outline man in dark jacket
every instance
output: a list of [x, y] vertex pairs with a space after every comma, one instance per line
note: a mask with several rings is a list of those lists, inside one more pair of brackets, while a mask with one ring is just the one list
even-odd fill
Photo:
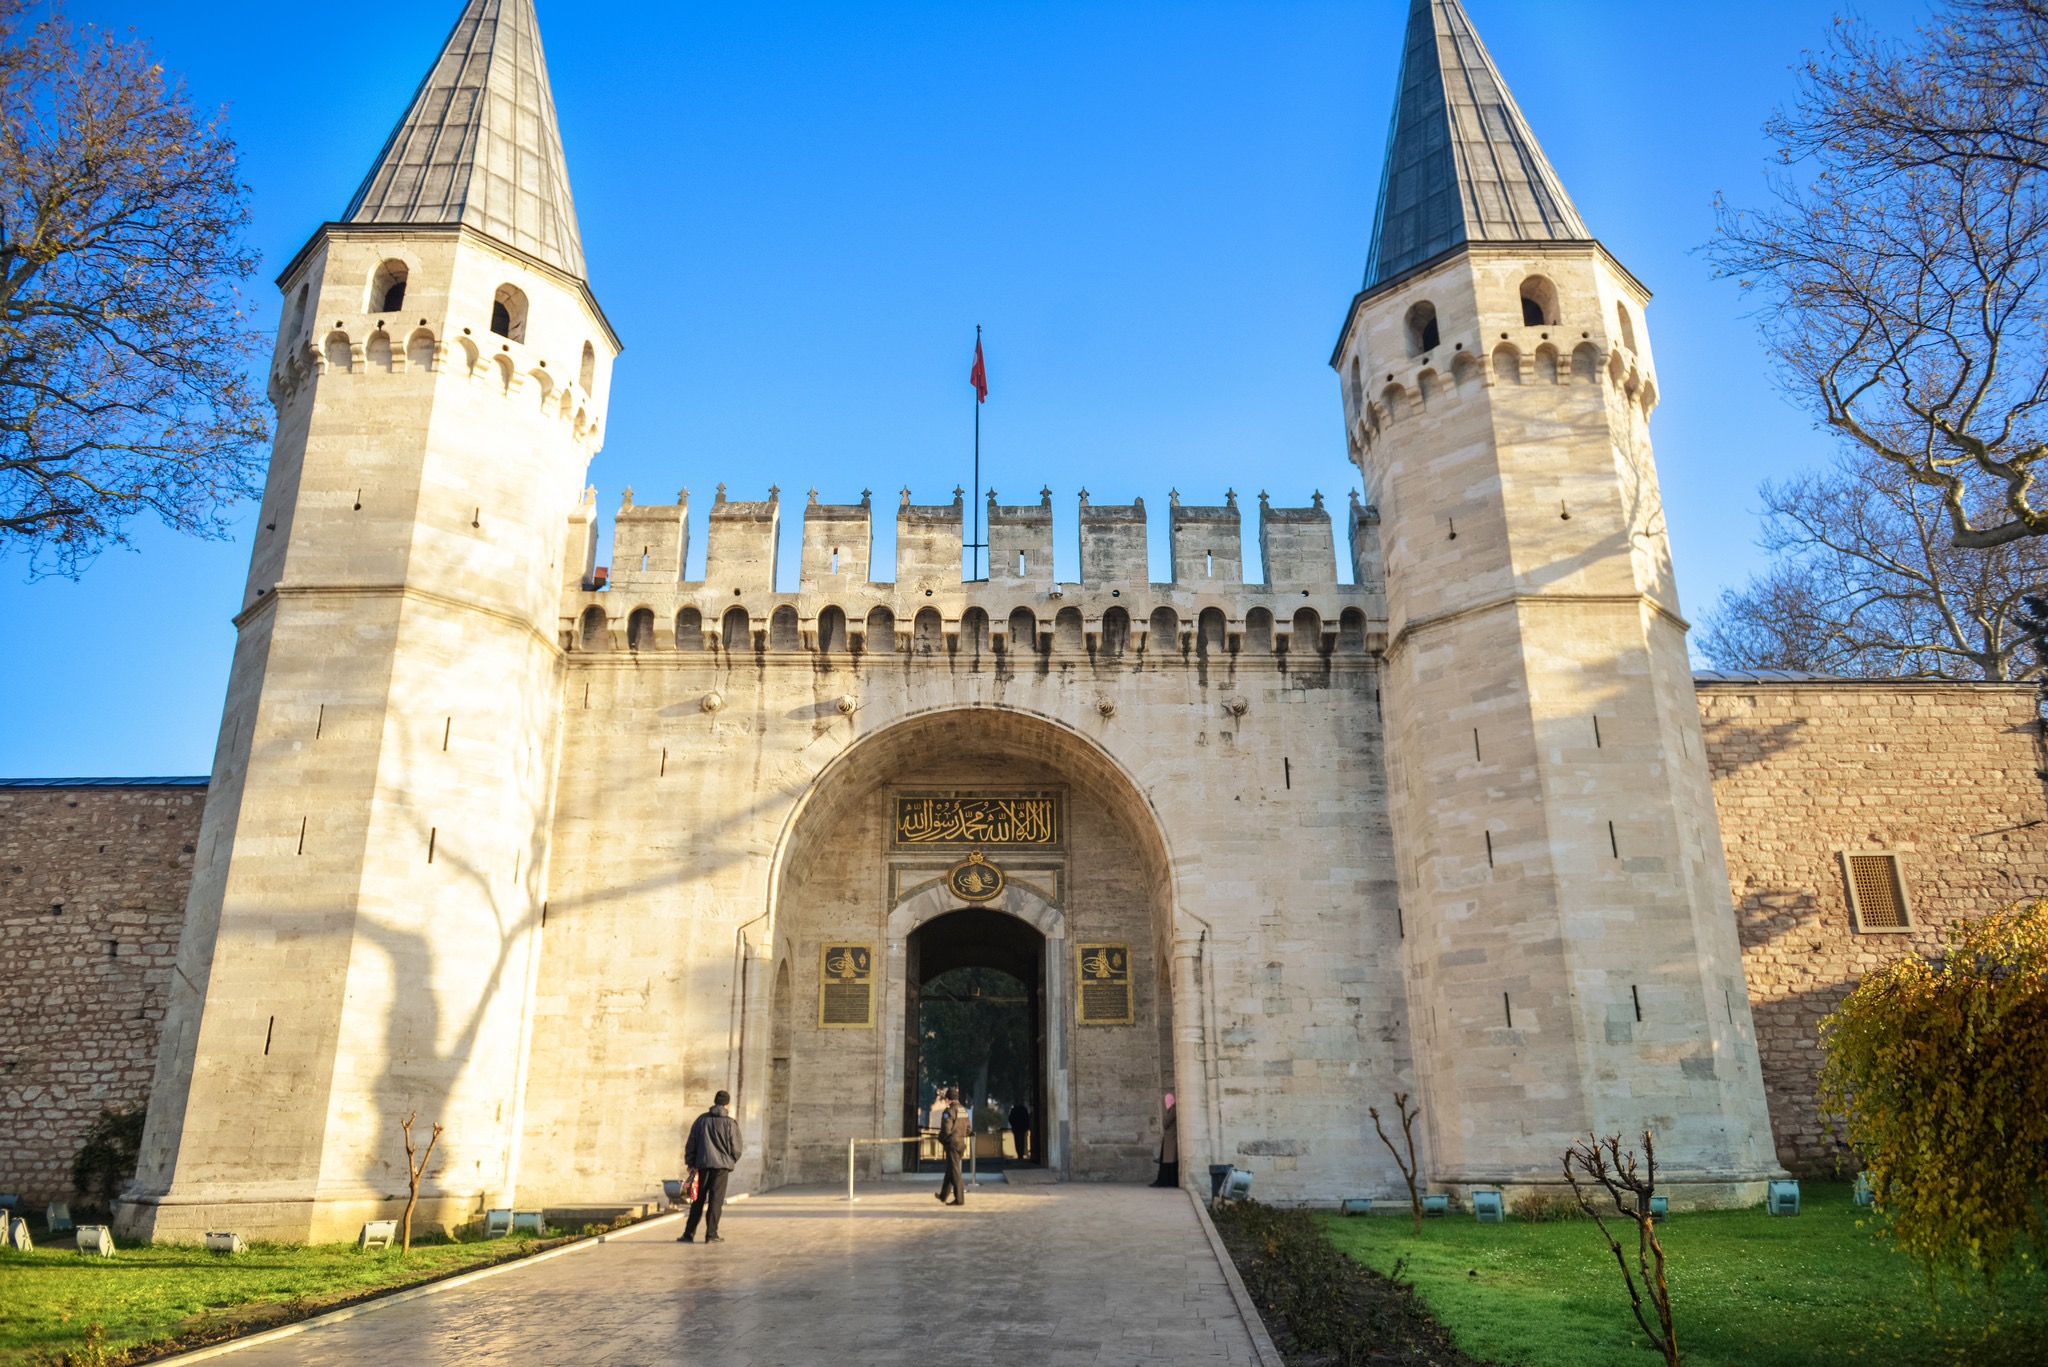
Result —
[[697, 1175], [697, 1192], [691, 1204], [684, 1231], [677, 1242], [693, 1242], [701, 1220], [705, 1227], [705, 1243], [722, 1241], [719, 1228], [730, 1173], [744, 1151], [740, 1128], [728, 1111], [730, 1093], [720, 1089], [714, 1097], [714, 1105], [694, 1122], [686, 1144], [685, 1165]]
[[973, 1134], [971, 1111], [960, 1101], [957, 1088], [951, 1088], [946, 1093], [947, 1104], [940, 1116], [939, 1137], [945, 1158], [945, 1174], [938, 1197], [943, 1204], [964, 1205], [964, 1188], [962, 1180], [962, 1163]]
[[1008, 1115], [1009, 1124], [1014, 1138], [1015, 1158], [1020, 1161], [1030, 1158], [1029, 1145], [1032, 1116], [1024, 1101], [1020, 1099], [1015, 1102]]

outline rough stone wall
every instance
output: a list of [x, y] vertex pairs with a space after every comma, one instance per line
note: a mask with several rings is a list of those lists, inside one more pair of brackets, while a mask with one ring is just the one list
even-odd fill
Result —
[[101, 1110], [145, 1102], [153, 1075], [166, 989], [182, 923], [206, 789], [196, 786], [0, 787], [0, 959], [6, 983], [0, 1007], [0, 1190], [19, 1194], [30, 1204], [72, 1199], [70, 1163], [86, 1130]]
[[[2048, 804], [2039, 774], [2043, 760], [2033, 689], [2022, 685], [1714, 681], [1702, 681], [1698, 694], [1779, 1160], [1796, 1173], [1833, 1176], [1838, 1148], [1824, 1132], [1815, 1101], [1819, 1022], [1864, 975], [1903, 955], [1937, 953], [1948, 925], [2019, 899], [2048, 894], [2048, 823]], [[1851, 923], [1841, 852], [1898, 851], [1913, 925], [1907, 933], [1857, 933]]]

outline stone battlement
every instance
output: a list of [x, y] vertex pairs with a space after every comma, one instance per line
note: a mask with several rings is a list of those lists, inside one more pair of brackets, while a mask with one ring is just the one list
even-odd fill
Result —
[[704, 580], [683, 580], [689, 553], [688, 491], [674, 505], [636, 506], [629, 489], [615, 517], [613, 567], [596, 570], [597, 514], [594, 489], [571, 518], [561, 632], [568, 649], [793, 650], [905, 650], [968, 636], [1001, 648], [1010, 637], [1031, 635], [1034, 649], [1051, 649], [1062, 632], [1092, 651], [1145, 651], [1153, 634], [1171, 635], [1174, 650], [1264, 648], [1286, 652], [1298, 634], [1314, 635], [1319, 653], [1344, 643], [1362, 650], [1385, 636], [1378, 512], [1351, 495], [1346, 536], [1356, 583], [1339, 584], [1332, 519], [1319, 492], [1308, 507], [1278, 508], [1260, 494], [1257, 535], [1263, 583], [1245, 583], [1242, 516], [1233, 490], [1222, 505], [1185, 505], [1172, 495], [1167, 522], [1172, 581], [1150, 581], [1147, 515], [1142, 498], [1128, 505], [1098, 505], [1079, 494], [1080, 581], [1062, 584], [1054, 576], [1055, 517], [1049, 488], [1033, 504], [1003, 505], [991, 489], [986, 510], [988, 578], [965, 579], [965, 497], [957, 488], [950, 504], [920, 505], [900, 491], [894, 581], [873, 580], [873, 503], [824, 504], [813, 491], [803, 508], [798, 586], [778, 592], [774, 577], [781, 519], [778, 489], [759, 502], [729, 500], [720, 484], [709, 520]]

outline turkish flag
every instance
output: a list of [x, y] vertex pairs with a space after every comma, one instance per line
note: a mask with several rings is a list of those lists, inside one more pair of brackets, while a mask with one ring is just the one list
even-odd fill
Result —
[[984, 358], [980, 339], [977, 337], [974, 361], [970, 374], [970, 383], [976, 391], [978, 403], [985, 402], [988, 392]]

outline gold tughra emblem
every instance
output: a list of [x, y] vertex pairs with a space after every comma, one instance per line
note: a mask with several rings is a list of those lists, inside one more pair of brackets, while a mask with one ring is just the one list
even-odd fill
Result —
[[980, 850], [970, 852], [967, 859], [950, 870], [947, 876], [947, 887], [960, 899], [975, 902], [986, 902], [1000, 895], [1005, 885], [1005, 877], [1000, 869], [988, 863]]

